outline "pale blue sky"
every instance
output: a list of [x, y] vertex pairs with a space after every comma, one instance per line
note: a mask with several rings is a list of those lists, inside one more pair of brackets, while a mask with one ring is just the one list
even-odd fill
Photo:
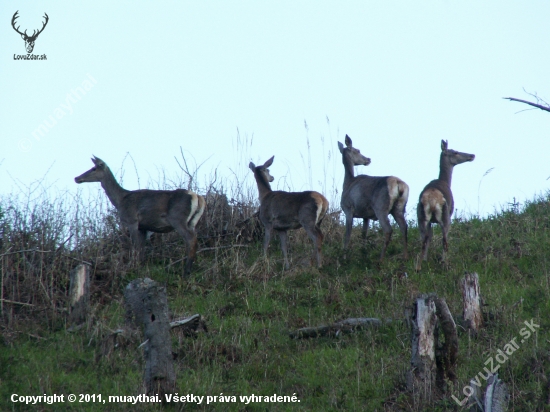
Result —
[[[371, 166], [358, 168], [358, 173], [399, 176], [411, 186], [408, 210], [412, 219], [421, 189], [437, 175], [441, 139], [448, 139], [450, 148], [476, 154], [476, 161], [456, 167], [452, 186], [458, 210], [478, 213], [478, 185], [485, 171], [495, 168], [481, 183], [479, 212], [484, 215], [516, 198], [522, 201], [550, 188], [548, 159], [550, 114], [539, 110], [515, 113], [528, 107], [501, 99], [506, 96], [530, 99], [523, 89], [550, 99], [547, 22], [550, 15], [549, 1], [346, 1], [262, 1], [95, 2], [3, 1], [0, 7], [0, 92], [3, 103], [0, 113], [0, 195], [12, 191], [15, 179], [26, 185], [41, 178], [49, 168], [48, 181], [58, 190], [78, 191], [73, 178], [91, 167], [92, 153], [106, 161], [116, 173], [129, 151], [140, 175], [140, 188], [151, 186], [161, 168], [169, 175], [179, 173], [176, 161], [180, 146], [199, 163], [209, 158], [200, 171], [205, 175], [217, 166], [219, 176], [231, 177], [233, 171], [253, 185], [247, 161], [260, 163], [275, 155], [271, 173], [277, 178], [285, 177], [291, 190], [323, 189], [324, 166], [329, 190], [334, 180], [339, 191], [344, 173], [336, 142], [349, 134], [361, 151], [372, 159]], [[49, 14], [49, 24], [37, 39], [33, 54], [47, 54], [47, 61], [14, 61], [14, 54], [26, 54], [23, 41], [9, 24], [16, 9], [22, 29], [40, 28], [44, 11]], [[125, 188], [138, 189], [134, 165], [129, 160], [123, 164]], [[89, 91], [67, 109], [67, 96], [88, 80]], [[54, 115], [63, 116], [37, 141], [35, 130]], [[253, 138], [251, 147], [236, 149], [237, 127], [242, 137]], [[307, 137], [311, 145], [312, 179], [309, 183]], [[279, 187], [287, 189], [282, 180], [275, 180]]]

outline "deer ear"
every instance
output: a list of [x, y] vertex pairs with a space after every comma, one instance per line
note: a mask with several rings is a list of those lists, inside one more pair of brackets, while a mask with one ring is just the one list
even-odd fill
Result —
[[92, 162], [98, 167], [104, 167], [105, 165], [104, 161], [103, 161], [99, 158], [94, 155], [93, 159], [92, 157]]
[[352, 147], [352, 141], [350, 137], [346, 134], [345, 139], [345, 143], [347, 147]]
[[274, 158], [274, 156], [273, 156], [265, 162], [263, 166], [265, 168], [267, 168], [271, 166], [273, 162]]
[[441, 150], [443, 151], [447, 150], [448, 146], [448, 141], [441, 140]]
[[340, 142], [338, 142], [338, 147], [340, 152], [343, 153], [344, 149], [344, 147], [342, 143]]
[[253, 171], [255, 171], [256, 166], [254, 166], [256, 165], [252, 162], [249, 163], [249, 168]]

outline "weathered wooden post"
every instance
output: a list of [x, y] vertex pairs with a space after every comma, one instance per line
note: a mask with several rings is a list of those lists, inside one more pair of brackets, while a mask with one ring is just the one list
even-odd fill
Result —
[[481, 298], [480, 293], [479, 278], [478, 274], [474, 272], [475, 273], [465, 273], [465, 277], [461, 280], [463, 300], [463, 310], [464, 326], [475, 334], [483, 327], [483, 318], [481, 308]]
[[166, 293], [166, 289], [149, 278], [143, 279], [139, 278], [129, 283], [124, 292], [127, 312], [127, 321], [136, 324], [143, 324], [145, 341], [144, 347], [146, 362], [144, 381], [147, 395], [153, 395], [158, 394], [160, 398], [164, 400], [164, 394], [173, 392], [175, 388], [175, 380], [176, 380], [171, 347], [170, 325], [168, 315], [168, 307]]
[[85, 322], [89, 313], [90, 291], [90, 277], [91, 267], [86, 264], [79, 264], [70, 274], [69, 297], [69, 322], [72, 326], [72, 329]]
[[484, 412], [503, 412], [507, 411], [508, 407], [509, 395], [508, 390], [506, 385], [503, 381], [498, 378], [498, 374], [495, 374], [488, 379], [488, 384], [485, 395], [484, 408], [485, 406]]
[[420, 397], [421, 400], [430, 400], [433, 389], [435, 386], [436, 370], [434, 333], [437, 321], [436, 308], [433, 295], [422, 294], [418, 297], [413, 305], [413, 310], [411, 322], [412, 334], [412, 346], [411, 369], [407, 378], [407, 385], [409, 390]]
[[451, 314], [445, 299], [434, 296], [434, 301], [436, 308], [436, 312], [441, 330], [446, 341], [441, 345], [440, 335], [436, 335], [436, 347], [437, 375], [437, 386], [442, 390], [446, 390], [446, 380], [448, 379], [455, 384], [457, 378], [456, 373], [456, 366], [458, 355], [458, 336], [456, 324]]
[[477, 383], [475, 379], [471, 379], [469, 383], [469, 387], [471, 388], [471, 393], [467, 397], [466, 405], [468, 412], [478, 412], [483, 410], [482, 399], [482, 392], [480, 387]]
[[436, 294], [421, 294], [414, 303], [411, 322], [412, 336], [412, 348], [411, 367], [407, 379], [408, 390], [412, 392], [419, 403], [430, 402], [436, 390], [446, 391], [446, 380], [456, 381], [456, 367], [458, 351], [458, 337], [456, 325], [444, 298], [438, 298]]

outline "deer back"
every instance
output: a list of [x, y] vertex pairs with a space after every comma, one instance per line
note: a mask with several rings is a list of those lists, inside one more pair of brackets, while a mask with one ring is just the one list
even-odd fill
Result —
[[376, 217], [374, 210], [379, 210], [389, 212], [397, 198], [404, 195], [408, 197], [408, 188], [403, 181], [393, 176], [376, 177], [365, 175], [360, 175], [355, 177], [352, 183], [343, 191], [342, 195], [341, 206], [344, 208], [353, 208], [355, 217], [360, 217], [374, 219]]
[[123, 198], [119, 208], [120, 219], [129, 223], [137, 221], [139, 224], [139, 229], [162, 233], [172, 231], [173, 227], [168, 220], [177, 219], [188, 225], [192, 219], [193, 219], [200, 206], [199, 196], [193, 192], [182, 189], [178, 189], [173, 191], [153, 190], [139, 190], [128, 192]]
[[294, 192], [276, 191], [272, 191], [262, 199], [260, 207], [260, 220], [265, 223], [271, 223], [275, 229], [295, 229], [300, 227], [305, 224], [317, 225], [322, 219], [328, 208], [328, 202], [324, 196], [315, 191]]

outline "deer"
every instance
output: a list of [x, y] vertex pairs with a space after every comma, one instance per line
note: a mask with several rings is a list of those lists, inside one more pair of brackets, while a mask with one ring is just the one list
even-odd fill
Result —
[[440, 170], [438, 179], [433, 180], [425, 186], [420, 195], [417, 210], [418, 225], [420, 230], [422, 245], [422, 250], [417, 262], [416, 268], [417, 272], [421, 270], [422, 261], [426, 261], [428, 249], [432, 236], [432, 223], [439, 224], [442, 230], [443, 245], [442, 260], [445, 264], [448, 251], [448, 235], [451, 221], [451, 217], [454, 210], [454, 201], [451, 186], [452, 175], [454, 166], [467, 162], [471, 162], [475, 159], [475, 155], [456, 151], [448, 148], [448, 141], [441, 140]]
[[346, 133], [345, 142], [346, 148], [341, 142], [337, 142], [340, 150], [345, 171], [341, 201], [341, 206], [346, 218], [346, 229], [344, 239], [344, 251], [348, 248], [350, 240], [354, 218], [363, 218], [362, 237], [366, 239], [370, 220], [379, 221], [385, 237], [380, 257], [380, 263], [384, 260], [386, 250], [390, 242], [392, 234], [392, 228], [388, 216], [392, 215], [399, 227], [403, 238], [403, 259], [408, 259], [407, 244], [407, 223], [405, 219], [405, 211], [409, 193], [409, 186], [402, 180], [394, 176], [386, 176], [382, 177], [363, 175], [355, 176], [354, 166], [360, 165], [369, 166], [372, 160], [361, 154], [359, 149], [353, 147], [352, 139]]
[[134, 248], [138, 251], [138, 256], [142, 258], [147, 232], [166, 233], [176, 230], [181, 235], [186, 243], [188, 253], [183, 275], [189, 275], [197, 252], [197, 239], [195, 228], [205, 209], [205, 201], [203, 197], [191, 191], [182, 189], [170, 190], [138, 190], [130, 191], [121, 187], [105, 162], [95, 156], [91, 159], [95, 166], [74, 179], [77, 184], [92, 182], [100, 182], [107, 196], [117, 211], [122, 225], [128, 229]]
[[30, 36], [27, 35], [27, 30], [24, 32], [19, 31], [19, 25], [17, 28], [15, 27], [16, 21], [18, 17], [18, 11], [16, 11], [12, 18], [12, 26], [15, 31], [22, 37], [25, 42], [25, 46], [28, 53], [32, 53], [34, 48], [35, 42], [40, 33], [44, 30], [49, 20], [48, 16], [45, 12], [43, 18], [46, 20], [43, 23], [43, 27], [39, 30], [33, 30], [33, 34]]
[[321, 194], [315, 191], [291, 192], [272, 190], [270, 184], [274, 179], [270, 174], [268, 169], [274, 161], [274, 155], [262, 165], [257, 166], [251, 161], [249, 167], [254, 174], [258, 189], [260, 205], [259, 212], [259, 218], [264, 228], [264, 240], [263, 244], [264, 256], [267, 257], [267, 250], [274, 230], [279, 236], [284, 259], [284, 267], [286, 271], [291, 267], [288, 260], [287, 241], [287, 230], [303, 227], [314, 244], [314, 255], [318, 268], [322, 268], [322, 259], [321, 250], [324, 237], [320, 225], [327, 212], [329, 204], [326, 198]]

